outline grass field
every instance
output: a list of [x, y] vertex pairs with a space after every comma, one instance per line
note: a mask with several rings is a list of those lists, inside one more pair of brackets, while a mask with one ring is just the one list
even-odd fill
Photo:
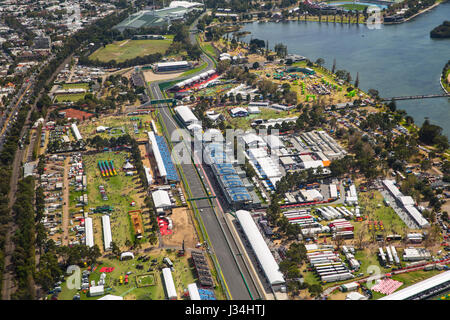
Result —
[[362, 11], [367, 7], [366, 5], [354, 4], [343, 4], [345, 5], [340, 5], [337, 7], [341, 7], [347, 10], [351, 10], [353, 11], [355, 10]]
[[[142, 209], [143, 201], [145, 195], [140, 188], [140, 182], [138, 176], [125, 176], [125, 174], [121, 169], [125, 161], [130, 155], [124, 152], [104, 152], [83, 157], [83, 161], [86, 168], [88, 186], [87, 190], [90, 209], [98, 206], [109, 205], [114, 207], [114, 211], [110, 214], [112, 235], [113, 241], [117, 243], [120, 248], [125, 249], [125, 242], [128, 240], [133, 242], [134, 234], [130, 224], [128, 211]], [[102, 177], [97, 165], [99, 160], [112, 160], [119, 175], [111, 177]], [[103, 248], [103, 244], [101, 224], [101, 213], [89, 215], [94, 218], [94, 242], [100, 245], [98, 246]], [[109, 200], [105, 202], [102, 198], [99, 189], [99, 185], [103, 185]], [[133, 200], [137, 204], [133, 207], [130, 205]]]
[[86, 94], [84, 93], [76, 93], [72, 94], [60, 94], [55, 96], [55, 102], [67, 102], [65, 101], [71, 102], [75, 102], [84, 99], [84, 98]]
[[[380, 192], [376, 191], [370, 192], [360, 193], [360, 204], [363, 210], [363, 214], [368, 216], [370, 220], [381, 220], [385, 228], [384, 233], [397, 233], [401, 234], [406, 225], [391, 207], [386, 207], [383, 203], [383, 197]], [[372, 192], [373, 194], [373, 199], [370, 199]], [[377, 206], [380, 204], [382, 206]]]
[[206, 68], [207, 67], [207, 63], [205, 61], [204, 63], [197, 67], [193, 69], [187, 71], [182, 74], [181, 77], [188, 76], [198, 72]]
[[90, 55], [89, 59], [94, 60], [98, 59], [99, 61], [106, 62], [113, 60], [117, 62], [121, 62], [135, 58], [139, 56], [143, 56], [156, 53], [160, 53], [164, 54], [169, 47], [173, 40], [173, 35], [169, 35], [167, 40], [126, 40], [112, 43], [100, 48]]
[[[150, 122], [152, 119], [151, 115], [140, 115], [138, 116], [125, 116], [103, 117], [96, 121], [84, 121], [79, 127], [80, 133], [84, 136], [91, 136], [98, 135], [104, 138], [110, 139], [112, 137], [107, 131], [99, 133], [96, 133], [96, 128], [101, 125], [107, 127], [116, 128], [123, 127], [126, 133], [132, 137], [136, 139], [147, 139], [147, 135], [146, 131], [151, 131], [151, 124]], [[142, 121], [142, 126], [139, 130], [139, 127], [137, 135], [134, 130], [134, 124], [139, 125], [140, 121]], [[140, 118], [136, 121], [132, 121], [131, 118]], [[158, 134], [161, 134], [160, 130]]]
[[[158, 268], [165, 266], [161, 259], [168, 256], [174, 264], [174, 271], [172, 274], [177, 291], [178, 298], [182, 300], [183, 291], [189, 284], [195, 282], [194, 269], [189, 265], [188, 256], [182, 257], [177, 257], [175, 252], [169, 252], [165, 250], [156, 250], [149, 254], [150, 260], [143, 264], [144, 268], [140, 270], [135, 267], [141, 262], [136, 260], [137, 256], [132, 260], [123, 261], [113, 258], [102, 259], [97, 265], [96, 270], [90, 274], [89, 281], [93, 280], [97, 283], [100, 278], [100, 274], [99, 270], [103, 267], [114, 267], [113, 272], [106, 274], [105, 294], [111, 294], [121, 296], [125, 299], [136, 300], [162, 300], [166, 299], [162, 275]], [[71, 300], [78, 291], [74, 289], [69, 290], [63, 282], [62, 291], [58, 297], [59, 300]], [[121, 275], [124, 279], [126, 272], [133, 272], [129, 276], [129, 280], [128, 284], [120, 284], [119, 279]], [[89, 297], [86, 293], [80, 292], [81, 300], [96, 300], [101, 297]], [[155, 258], [158, 260], [157, 265], [151, 267], [151, 260]], [[138, 287], [136, 279], [141, 279], [141, 283]], [[147, 271], [149, 267], [153, 268], [153, 271]]]
[[87, 92], [90, 88], [88, 83], [67, 83], [69, 84], [64, 83], [66, 84], [61, 84], [63, 90], [64, 89], [68, 89], [79, 88], [86, 89]]

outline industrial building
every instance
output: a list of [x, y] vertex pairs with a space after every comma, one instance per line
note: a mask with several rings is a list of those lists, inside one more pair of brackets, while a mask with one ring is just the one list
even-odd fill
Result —
[[283, 275], [279, 270], [279, 266], [266, 243], [251, 215], [250, 212], [243, 210], [236, 211], [236, 217], [240, 224], [245, 235], [248, 240], [267, 279], [274, 290], [281, 289], [281, 286], [284, 286], [285, 282]]
[[170, 300], [176, 300], [177, 298], [177, 294], [172, 275], [170, 268], [163, 268], [162, 270], [163, 278], [166, 290], [167, 298]]
[[103, 215], [102, 217], [103, 237], [104, 241], [104, 245], [105, 251], [110, 250], [111, 248], [112, 236], [111, 232], [110, 217], [107, 215]]
[[396, 292], [381, 298], [378, 300], [422, 300], [439, 293], [448, 290], [450, 287], [450, 271], [447, 271], [420, 282], [412, 285]]

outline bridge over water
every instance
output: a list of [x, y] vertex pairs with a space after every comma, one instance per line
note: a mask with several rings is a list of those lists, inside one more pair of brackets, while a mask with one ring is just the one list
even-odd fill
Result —
[[401, 100], [412, 100], [416, 99], [435, 98], [446, 97], [450, 97], [450, 94], [446, 93], [442, 93], [440, 94], [421, 95], [409, 96], [402, 96], [387, 98], [381, 98], [382, 101]]

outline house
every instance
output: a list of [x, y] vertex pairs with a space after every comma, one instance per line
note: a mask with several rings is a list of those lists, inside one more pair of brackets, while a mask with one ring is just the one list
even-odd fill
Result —
[[241, 107], [237, 107], [230, 110], [230, 115], [233, 117], [245, 117], [249, 115], [248, 111], [245, 109]]

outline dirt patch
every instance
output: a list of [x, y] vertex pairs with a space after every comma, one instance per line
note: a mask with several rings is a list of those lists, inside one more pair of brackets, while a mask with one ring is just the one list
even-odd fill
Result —
[[136, 235], [142, 235], [144, 230], [141, 215], [141, 210], [132, 210], [134, 211], [129, 211], [128, 213], [130, 216], [132, 225], [134, 229]]
[[154, 71], [148, 70], [150, 71], [145, 71], [143, 72], [144, 76], [146, 82], [149, 82], [163, 80], [174, 79], [180, 76], [181, 76], [182, 72], [181, 73], [161, 74], [156, 74], [152, 72]]
[[185, 248], [195, 248], [195, 246], [198, 242], [198, 240], [194, 226], [193, 227], [189, 209], [185, 208], [174, 208], [170, 217], [173, 222], [173, 233], [170, 235], [164, 236], [163, 241], [164, 245], [171, 246], [181, 246], [184, 239], [185, 242]]
[[69, 109], [62, 110], [62, 112], [65, 112], [65, 118], [79, 119], [77, 120], [82, 121], [83, 121], [86, 119], [88, 119], [93, 116], [93, 114], [88, 112], [83, 111], [74, 109], [73, 108], [69, 108]]

